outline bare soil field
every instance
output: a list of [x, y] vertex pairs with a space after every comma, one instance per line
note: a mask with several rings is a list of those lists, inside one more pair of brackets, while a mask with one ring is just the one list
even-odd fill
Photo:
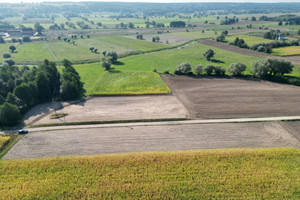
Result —
[[[180, 101], [172, 95], [149, 95], [145, 96], [126, 96], [104, 97], [98, 97], [92, 98], [83, 102], [71, 104], [69, 104], [56, 112], [69, 114], [67, 116], [59, 119], [50, 119], [50, 112], [43, 115], [42, 118], [31, 124], [32, 125], [75, 122], [105, 121], [130, 120], [151, 119], [184, 118], [188, 117], [187, 111]], [[59, 103], [60, 107], [63, 104]], [[42, 108], [36, 110], [43, 110]]]
[[230, 45], [218, 42], [211, 40], [202, 40], [198, 42], [200, 43], [218, 48], [237, 53], [245, 55], [258, 57], [262, 58], [266, 58], [268, 57], [281, 59], [283, 58], [297, 64], [300, 64], [300, 56], [288, 56], [284, 57], [274, 56], [269, 54], [263, 53], [258, 52], [247, 49], [245, 49]]
[[164, 81], [166, 82], [171, 89], [174, 95], [177, 96], [186, 107], [189, 112], [191, 118], [197, 118], [209, 119], [220, 118], [231, 118], [254, 117], [266, 117], [289, 116], [297, 116], [300, 112], [300, 87], [263, 81], [255, 79], [220, 78], [194, 78], [183, 76], [163, 76]]
[[299, 148], [300, 142], [296, 139], [277, 122], [271, 122], [261, 123], [246, 123], [202, 124], [174, 125], [152, 126], [141, 126], [123, 127], [64, 130], [37, 132], [33, 132], [25, 135], [2, 159], [10, 159], [31, 158], [61, 156], [76, 155], [92, 155], [97, 154], [120, 153], [134, 152], [157, 151], [186, 150], [206, 149], [235, 148], [286, 147]]

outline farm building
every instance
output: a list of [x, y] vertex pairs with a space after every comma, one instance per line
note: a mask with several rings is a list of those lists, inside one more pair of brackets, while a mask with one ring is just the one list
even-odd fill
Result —
[[278, 40], [286, 40], [286, 37], [284, 35], [280, 34], [279, 33]]
[[4, 36], [6, 32], [9, 36], [17, 36], [28, 35], [32, 35], [34, 34], [34, 30], [31, 28], [25, 28], [21, 29], [0, 29], [0, 33], [4, 33]]

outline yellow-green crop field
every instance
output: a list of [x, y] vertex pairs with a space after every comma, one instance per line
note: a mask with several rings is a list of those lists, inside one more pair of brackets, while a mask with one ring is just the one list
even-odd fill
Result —
[[299, 199], [300, 195], [300, 149], [277, 149], [237, 149], [167, 152], [119, 154], [92, 156], [59, 157], [53, 158], [31, 159], [4, 161], [0, 161], [0, 198], [5, 199], [133, 199]]
[[292, 47], [288, 47], [276, 48], [272, 49], [272, 54], [275, 55], [281, 56], [285, 56], [300, 55], [300, 46], [290, 46]]
[[10, 138], [9, 136], [0, 136], [0, 148], [1, 150], [3, 146], [7, 144]]
[[264, 42], [264, 43], [272, 41], [273, 40], [266, 39], [259, 37], [252, 36], [242, 35], [231, 35], [233, 36], [228, 36], [226, 37], [226, 41], [232, 42], [238, 37], [239, 39], [243, 39], [248, 45], [249, 46], [253, 45], [254, 44]]

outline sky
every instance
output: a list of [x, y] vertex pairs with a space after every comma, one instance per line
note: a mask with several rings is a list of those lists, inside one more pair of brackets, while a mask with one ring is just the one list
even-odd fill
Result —
[[249, 2], [268, 3], [287, 2], [299, 2], [300, 4], [300, 0], [0, 0], [0, 3], [18, 3], [22, 2], [26, 3], [39, 2], [47, 2], [52, 1], [59, 2], [63, 1], [64, 2], [68, 1], [71, 2], [80, 2], [89, 1], [108, 2], [146, 2], [165, 3], [170, 3], [175, 2], [179, 3], [190, 2], [235, 2], [239, 3], [240, 2]]

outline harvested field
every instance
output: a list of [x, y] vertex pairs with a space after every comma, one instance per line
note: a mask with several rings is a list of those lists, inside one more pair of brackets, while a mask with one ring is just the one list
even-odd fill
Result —
[[173, 94], [179, 98], [189, 111], [190, 117], [208, 119], [221, 118], [261, 117], [292, 116], [297, 116], [300, 112], [300, 87], [263, 81], [255, 79], [218, 78], [195, 78], [180, 76], [163, 76], [164, 80], [172, 90]]
[[277, 122], [269, 122], [267, 123], [246, 123], [202, 124], [173, 125], [155, 126], [140, 126], [105, 128], [81, 129], [75, 129], [51, 131], [29, 133], [10, 150], [2, 159], [13, 159], [76, 155], [88, 155], [112, 153], [155, 151], [186, 150], [201, 149], [238, 148], [271, 147], [299, 147], [299, 141], [296, 139]]
[[65, 113], [69, 115], [59, 119], [51, 119], [49, 114], [33, 124], [34, 125], [60, 123], [80, 122], [103, 121], [131, 120], [152, 119], [181, 118], [185, 118], [188, 116], [187, 112], [185, 108], [177, 98], [172, 95], [151, 95], [147, 96], [126, 96], [104, 97], [97, 97], [87, 100], [87, 101], [74, 104], [70, 104], [61, 109], [56, 112], [61, 113]]

